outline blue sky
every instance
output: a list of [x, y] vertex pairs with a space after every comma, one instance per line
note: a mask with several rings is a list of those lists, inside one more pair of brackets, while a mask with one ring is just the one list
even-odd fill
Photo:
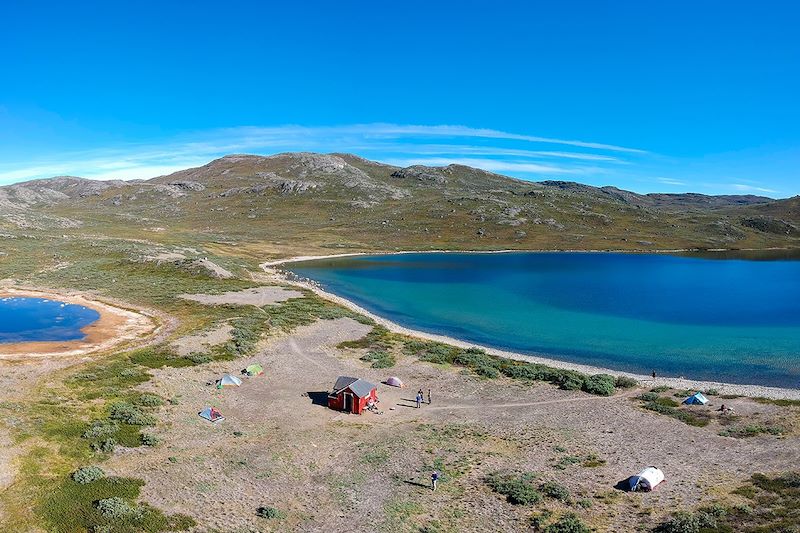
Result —
[[282, 151], [346, 151], [399, 165], [463, 163], [526, 179], [563, 179], [649, 192], [758, 193], [780, 198], [800, 194], [800, 9], [791, 1], [555, 2], [421, 2], [331, 1], [278, 2], [17, 2], [0, 5], [0, 183], [63, 174], [102, 178], [146, 178], [202, 163], [229, 152], [269, 154]]

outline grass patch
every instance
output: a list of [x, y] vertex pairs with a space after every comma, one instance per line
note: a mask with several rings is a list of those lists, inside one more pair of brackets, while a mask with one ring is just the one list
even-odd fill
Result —
[[780, 426], [767, 426], [759, 424], [749, 424], [747, 425], [735, 425], [727, 428], [720, 432], [719, 435], [727, 437], [740, 438], [746, 438], [753, 437], [764, 434], [775, 435], [780, 435], [785, 433], [786, 429]]
[[[50, 529], [56, 531], [111, 531], [123, 533], [174, 531], [182, 531], [193, 527], [196, 523], [191, 518], [181, 515], [168, 516], [156, 509], [147, 505], [136, 504], [143, 482], [128, 478], [104, 477], [88, 483], [80, 483], [70, 478], [64, 480], [50, 491], [41, 503], [38, 510]], [[107, 502], [106, 506], [98, 505], [101, 500]]]

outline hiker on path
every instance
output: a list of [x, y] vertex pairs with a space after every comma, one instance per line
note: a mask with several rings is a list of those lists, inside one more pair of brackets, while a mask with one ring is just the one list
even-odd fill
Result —
[[434, 471], [431, 475], [431, 487], [432, 491], [435, 491], [437, 486], [438, 478], [439, 480], [439, 475], [438, 471]]
[[427, 395], [428, 401], [428, 405], [432, 404], [431, 403], [431, 390], [429, 387], [428, 392], [428, 397]]
[[423, 400], [423, 395], [421, 391], [421, 390], [417, 393], [416, 400], [416, 408], [420, 408]]

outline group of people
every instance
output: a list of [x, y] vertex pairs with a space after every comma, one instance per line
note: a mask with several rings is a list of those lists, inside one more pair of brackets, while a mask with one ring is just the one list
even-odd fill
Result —
[[[425, 399], [423, 391], [423, 389], [419, 389], [419, 390], [416, 396], [416, 408], [420, 408]], [[431, 402], [431, 389], [428, 389], [427, 402], [430, 406]]]

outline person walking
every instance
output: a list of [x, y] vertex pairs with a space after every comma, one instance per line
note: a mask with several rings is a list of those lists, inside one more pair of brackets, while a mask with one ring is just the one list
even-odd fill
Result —
[[429, 406], [431, 403], [431, 390], [429, 387], [428, 392], [428, 397], [427, 395], [428, 402], [427, 402]]
[[435, 491], [437, 487], [437, 483], [439, 478], [439, 474], [438, 471], [433, 471], [431, 475], [431, 487], [432, 491]]
[[423, 398], [423, 396], [421, 390], [417, 393], [416, 400], [416, 408], [420, 409]]
[[652, 376], [654, 382], [656, 379], [656, 371], [654, 370], [652, 372]]

